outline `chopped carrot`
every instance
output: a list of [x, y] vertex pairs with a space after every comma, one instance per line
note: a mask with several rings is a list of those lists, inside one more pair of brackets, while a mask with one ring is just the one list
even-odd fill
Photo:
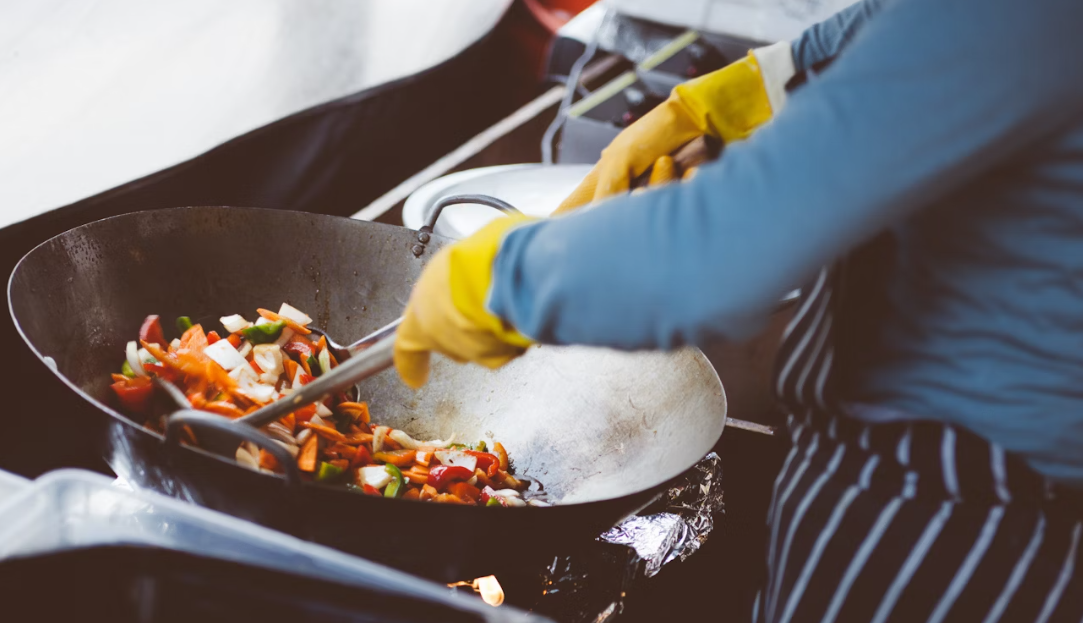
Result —
[[222, 401], [215, 401], [206, 403], [201, 409], [236, 419], [245, 415], [244, 411], [229, 401]]
[[298, 456], [298, 467], [301, 471], [310, 472], [315, 472], [318, 446], [318, 435], [312, 435], [304, 444]]
[[[308, 363], [308, 357], [301, 357], [300, 364], [301, 365], [305, 375], [306, 375], [310, 378], [313, 378], [311, 367]], [[301, 379], [302, 384], [306, 384], [304, 378]]]
[[361, 402], [342, 402], [336, 408], [341, 412], [350, 415], [353, 420], [368, 423], [370, 422], [370, 415], [367, 403]]
[[424, 446], [418, 448], [415, 460], [419, 464], [427, 467], [430, 464], [435, 448]]
[[226, 339], [235, 348], [239, 348], [243, 341], [242, 335], [235, 333], [229, 335]]
[[411, 487], [406, 490], [401, 499], [412, 500], [418, 500], [420, 497], [420, 491], [416, 488]]
[[216, 331], [210, 331], [206, 336], [208, 345], [212, 345], [222, 339]]
[[205, 397], [202, 392], [196, 392], [188, 396], [189, 402], [193, 408], [197, 409], [201, 409], [205, 407], [207, 401]]
[[276, 458], [270, 453], [260, 448], [259, 455], [259, 466], [262, 468], [277, 471], [279, 468], [279, 464]]
[[509, 469], [509, 463], [508, 454], [503, 445], [499, 442], [494, 442], [494, 450], [500, 461], [500, 469], [506, 471]]
[[465, 501], [459, 497], [453, 494], [443, 493], [438, 493], [434, 498], [435, 501], [439, 503], [450, 503], [463, 505], [470, 503]]
[[295, 431], [296, 427], [296, 418], [294, 413], [291, 413], [286, 416], [280, 419], [278, 422], [287, 428], [291, 434]]
[[316, 345], [316, 352], [318, 353], [327, 348], [327, 341], [325, 336], [321, 335]]
[[310, 404], [296, 410], [292, 413], [296, 418], [297, 423], [301, 424], [309, 422], [315, 415], [317, 410], [315, 404]]
[[180, 349], [186, 349], [201, 352], [208, 344], [208, 340], [201, 325], [197, 324], [186, 330], [180, 339]]
[[456, 482], [448, 486], [448, 492], [464, 501], [468, 501], [476, 504], [480, 494], [480, 490], [476, 487], [465, 482]]
[[344, 470], [348, 468], [350, 463], [348, 460], [342, 459], [336, 459], [328, 461], [328, 463], [340, 469]]
[[403, 472], [404, 477], [408, 479], [412, 483], [420, 485], [427, 485], [429, 477], [427, 473], [423, 473], [415, 470], [416, 469], [410, 469]]
[[311, 333], [311, 330], [303, 326], [288, 318], [283, 317], [274, 312], [261, 308], [256, 311], [264, 318], [273, 322], [282, 321], [288, 327], [296, 333], [307, 335]]
[[353, 445], [370, 444], [372, 443], [374, 435], [367, 433], [354, 433], [346, 437], [345, 442]]
[[111, 374], [111, 377], [114, 382], [122, 382], [126, 383], [129, 377], [127, 377], [121, 374], [117, 374], [113, 373], [115, 374]]
[[291, 383], [296, 376], [296, 372], [299, 366], [295, 361], [288, 357], [284, 357], [283, 362], [285, 373], [287, 377]]
[[253, 360], [249, 362], [252, 369], [258, 374], [263, 374], [263, 371], [260, 366], [256, 363], [254, 359]]
[[193, 445], [198, 445], [198, 440], [192, 428], [188, 425], [184, 425], [182, 430], [183, 430], [186, 436], [188, 441]]
[[303, 422], [301, 426], [308, 428], [318, 435], [335, 442], [345, 442], [347, 437], [335, 429], [330, 427], [314, 424], [310, 422]]
[[392, 450], [398, 450], [402, 449], [401, 444], [388, 437], [385, 437], [384, 442], [384, 446]]
[[402, 468], [413, 464], [416, 455], [416, 451], [410, 450], [398, 450], [389, 452], [378, 452], [373, 454], [374, 460], [392, 464]]

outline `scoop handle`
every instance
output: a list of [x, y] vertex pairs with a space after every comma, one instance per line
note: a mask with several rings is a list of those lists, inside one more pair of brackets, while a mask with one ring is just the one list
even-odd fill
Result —
[[395, 332], [392, 330], [366, 348], [361, 350], [312, 382], [303, 386], [284, 398], [273, 402], [250, 414], [233, 421], [259, 428], [277, 420], [302, 407], [344, 390], [392, 366]]

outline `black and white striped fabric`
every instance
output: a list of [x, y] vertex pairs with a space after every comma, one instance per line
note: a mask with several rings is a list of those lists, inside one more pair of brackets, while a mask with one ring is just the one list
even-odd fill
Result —
[[1078, 572], [1083, 512], [1079, 493], [1053, 487], [1016, 457], [966, 431], [941, 423], [921, 421], [869, 425], [841, 414], [832, 385], [834, 310], [842, 291], [844, 276], [839, 269], [823, 270], [804, 298], [786, 332], [777, 365], [775, 390], [791, 414], [788, 419], [793, 446], [776, 481], [768, 522], [768, 579], [757, 600], [754, 617], [757, 622], [819, 621], [900, 622], [1083, 621], [1083, 572]]

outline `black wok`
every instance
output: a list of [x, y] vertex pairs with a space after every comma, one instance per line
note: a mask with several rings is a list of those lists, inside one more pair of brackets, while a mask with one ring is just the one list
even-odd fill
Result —
[[597, 534], [650, 502], [665, 485], [697, 461], [717, 443], [725, 421], [725, 397], [716, 373], [699, 351], [627, 354], [598, 349], [541, 347], [497, 372], [435, 358], [430, 385], [416, 393], [404, 387], [392, 371], [366, 380], [360, 388], [376, 420], [422, 438], [445, 438], [452, 433], [470, 441], [490, 433], [508, 447], [518, 474], [539, 481], [559, 505], [548, 508], [482, 508], [380, 499], [318, 484], [289, 485], [282, 478], [254, 472], [204, 450], [173, 446], [115, 410], [108, 375], [123, 362], [125, 342], [134, 337], [145, 315], [189, 316], [211, 328], [219, 316], [290, 302], [339, 340], [356, 340], [399, 316], [424, 262], [446, 241], [435, 236], [417, 258], [417, 233], [403, 228], [324, 215], [247, 208], [195, 207], [130, 214], [87, 224], [45, 242], [21, 260], [8, 283], [12, 319], [33, 351], [87, 403], [79, 412], [43, 413], [40, 417], [95, 420], [98, 434], [88, 440], [124, 480], [443, 581], [497, 572], [504, 564], [570, 547]]

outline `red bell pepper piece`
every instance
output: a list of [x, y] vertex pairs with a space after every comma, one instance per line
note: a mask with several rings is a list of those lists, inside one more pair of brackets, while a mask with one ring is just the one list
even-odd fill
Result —
[[115, 383], [111, 386], [124, 408], [132, 412], [141, 413], [146, 411], [153, 392], [153, 384], [149, 378], [143, 377], [141, 378], [129, 379]]
[[428, 484], [434, 487], [439, 491], [454, 481], [466, 481], [473, 477], [473, 471], [461, 466], [449, 466], [441, 465], [432, 468], [429, 473]]
[[364, 492], [367, 494], [379, 497], [383, 497], [383, 495], [379, 490], [372, 486], [364, 483], [363, 488]]
[[315, 377], [309, 374], [302, 372], [299, 378], [301, 386], [306, 385], [314, 381]]
[[467, 454], [476, 457], [477, 461], [477, 467], [488, 473], [493, 465], [499, 465], [499, 458], [493, 454], [485, 452], [470, 450], [463, 450]]
[[233, 333], [226, 338], [229, 342], [235, 348], [239, 348], [241, 345], [243, 340], [241, 336], [235, 333]]
[[222, 339], [216, 331], [210, 331], [206, 336], [208, 345], [212, 345]]
[[165, 339], [158, 315], [148, 315], [144, 321], [139, 334], [141, 341], [157, 344], [164, 349], [168, 348], [168, 344]]

